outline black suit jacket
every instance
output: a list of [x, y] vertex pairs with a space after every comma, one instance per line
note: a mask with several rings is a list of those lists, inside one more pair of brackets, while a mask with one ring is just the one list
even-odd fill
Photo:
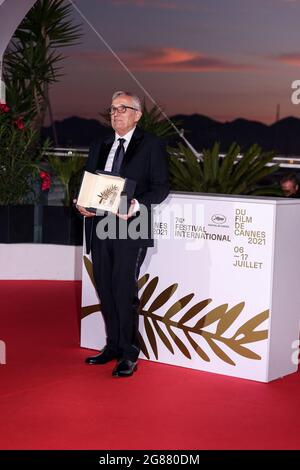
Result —
[[[137, 127], [133, 134], [124, 156], [120, 171], [120, 176], [132, 179], [136, 182], [135, 192], [133, 197], [141, 204], [145, 205], [148, 210], [148, 237], [143, 239], [139, 238], [135, 240], [130, 239], [126, 241], [137, 246], [153, 246], [152, 229], [152, 215], [151, 210], [152, 206], [160, 203], [166, 198], [169, 193], [169, 179], [167, 155], [162, 141], [157, 137], [144, 131]], [[97, 170], [104, 170], [108, 156], [115, 138], [115, 133], [112, 133], [108, 138], [95, 140], [91, 145], [86, 167], [87, 171], [94, 172]], [[91, 239], [93, 224], [98, 217], [86, 218], [85, 224], [86, 230], [86, 240], [87, 254], [90, 251]], [[137, 215], [126, 222], [128, 226], [133, 219], [140, 214], [135, 214]]]

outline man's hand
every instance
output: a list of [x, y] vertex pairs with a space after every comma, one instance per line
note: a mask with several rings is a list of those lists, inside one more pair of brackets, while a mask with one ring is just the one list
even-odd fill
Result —
[[117, 213], [116, 215], [122, 219], [125, 220], [127, 220], [134, 215], [135, 211], [134, 209], [135, 209], [136, 200], [134, 199], [132, 199], [131, 202], [131, 204], [128, 211], [128, 214], [123, 214]]
[[73, 203], [75, 204], [77, 209], [80, 213], [82, 215], [86, 217], [94, 217], [96, 214], [86, 210], [85, 208], [76, 204], [77, 202], [77, 200], [75, 199], [73, 199]]

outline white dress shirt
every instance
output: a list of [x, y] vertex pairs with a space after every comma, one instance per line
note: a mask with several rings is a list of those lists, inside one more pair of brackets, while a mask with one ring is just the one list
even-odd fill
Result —
[[126, 140], [123, 144], [125, 153], [135, 130], [135, 127], [129, 131], [128, 133], [123, 136], [121, 136], [116, 133], [115, 134], [115, 139], [108, 156], [104, 170], [107, 171], [111, 171], [112, 169], [115, 153], [119, 145], [119, 140], [117, 139], [122, 138]]
[[[105, 166], [104, 171], [108, 171], [111, 172], [113, 164], [115, 153], [119, 145], [119, 138], [123, 138], [125, 140], [123, 143], [125, 154], [131, 139], [136, 127], [132, 128], [128, 133], [123, 136], [118, 135], [117, 131], [115, 134], [115, 139], [108, 156], [107, 159]], [[134, 198], [135, 203], [133, 211], [133, 216], [138, 210], [139, 212], [140, 205], [139, 207], [139, 202], [135, 199]]]

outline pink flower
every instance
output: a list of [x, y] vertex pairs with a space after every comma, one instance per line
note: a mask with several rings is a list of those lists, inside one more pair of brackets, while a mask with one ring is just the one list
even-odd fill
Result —
[[50, 189], [51, 185], [51, 176], [46, 172], [42, 170], [39, 173], [39, 175], [42, 180], [41, 186], [41, 190], [44, 191]]
[[0, 103], [0, 112], [1, 112], [5, 113], [9, 111], [10, 108], [5, 104], [7, 103]]

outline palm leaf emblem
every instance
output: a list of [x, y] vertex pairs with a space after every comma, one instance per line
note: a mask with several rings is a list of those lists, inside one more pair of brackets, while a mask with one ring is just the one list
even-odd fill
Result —
[[[201, 337], [205, 341], [212, 353], [225, 363], [235, 366], [235, 362], [229, 355], [228, 350], [251, 360], [261, 360], [261, 356], [250, 349], [249, 344], [262, 341], [268, 338], [268, 330], [256, 330], [260, 325], [269, 318], [269, 309], [254, 316], [237, 329], [229, 336], [225, 335], [234, 324], [243, 311], [246, 302], [241, 302], [229, 308], [227, 303], [215, 307], [203, 314], [203, 312], [213, 300], [209, 298], [191, 305], [194, 293], [188, 294], [173, 303], [165, 311], [163, 315], [157, 313], [174, 295], [178, 287], [176, 283], [169, 286], [161, 292], [155, 295], [158, 284], [158, 277], [150, 278], [149, 274], [145, 274], [138, 280], [138, 289], [143, 291], [140, 297], [139, 315], [143, 318], [145, 332], [149, 345], [147, 346], [144, 339], [139, 332], [139, 337], [141, 349], [144, 355], [149, 359], [151, 350], [157, 360], [159, 356], [159, 349], [164, 346], [173, 355], [179, 350], [188, 360], [192, 358], [189, 347], [193, 349], [203, 361], [210, 362], [209, 354], [198, 344], [197, 338]], [[101, 309], [98, 304], [82, 308], [82, 318]], [[84, 262], [92, 282], [92, 263], [86, 256]], [[205, 328], [214, 325], [214, 332]]]
[[107, 201], [110, 198], [118, 191], [118, 187], [117, 186], [112, 184], [112, 185], [107, 188], [102, 192], [99, 192], [101, 193], [97, 196], [100, 198], [99, 204], [103, 203], [103, 201]]

